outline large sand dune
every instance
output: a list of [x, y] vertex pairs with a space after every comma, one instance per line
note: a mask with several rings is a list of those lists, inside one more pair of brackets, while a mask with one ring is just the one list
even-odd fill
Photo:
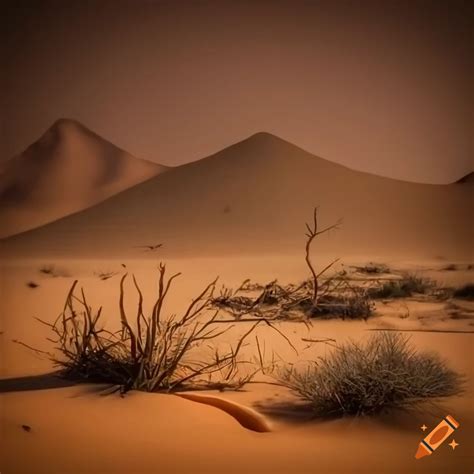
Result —
[[18, 233], [42, 225], [91, 206], [129, 187], [161, 173], [166, 167], [139, 159], [132, 156], [103, 139], [75, 121], [63, 119], [58, 121], [36, 142], [19, 155], [4, 163], [0, 176], [0, 207], [1, 237]]
[[142, 255], [139, 245], [164, 242], [158, 256], [301, 253], [304, 242], [304, 222], [311, 218], [313, 206], [319, 205], [322, 227], [343, 217], [342, 229], [320, 237], [320, 251], [341, 255], [372, 255], [461, 258], [469, 258], [473, 230], [468, 220], [472, 212], [472, 187], [467, 182], [448, 185], [432, 185], [403, 182], [352, 170], [314, 156], [291, 144], [267, 133], [260, 133], [204, 159], [175, 168], [114, 196], [93, 207], [38, 229], [2, 241], [2, 255], [33, 255], [105, 256]]

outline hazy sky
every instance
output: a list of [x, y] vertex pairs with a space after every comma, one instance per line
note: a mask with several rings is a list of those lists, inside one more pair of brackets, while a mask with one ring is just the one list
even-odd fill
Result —
[[472, 2], [447, 0], [311, 1], [157, 1], [28, 1], [12, 0], [9, 8], [3, 10], [2, 107], [1, 159], [9, 158], [33, 142], [59, 117], [73, 117], [114, 143], [137, 156], [172, 166], [199, 159], [258, 131], [269, 131], [322, 157], [354, 168], [397, 178], [426, 182], [450, 182], [473, 170], [472, 56]]

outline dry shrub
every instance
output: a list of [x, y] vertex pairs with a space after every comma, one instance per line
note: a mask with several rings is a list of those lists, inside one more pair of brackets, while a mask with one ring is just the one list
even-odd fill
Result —
[[294, 319], [296, 314], [305, 319], [310, 318], [319, 318], [330, 319], [334, 318], [351, 319], [366, 319], [371, 316], [374, 310], [374, 305], [367, 289], [351, 285], [344, 272], [340, 272], [331, 277], [319, 283], [317, 305], [314, 304], [313, 297], [314, 293], [313, 280], [306, 280], [298, 285], [292, 284], [284, 286], [279, 285], [276, 280], [264, 285], [257, 285], [261, 290], [257, 296], [253, 297], [240, 295], [239, 292], [245, 291], [242, 285], [236, 291], [223, 287], [219, 296], [212, 300], [213, 306], [224, 310], [230, 314], [237, 320], [241, 320], [243, 316], [248, 315], [255, 317], [266, 317], [272, 319]]
[[311, 317], [316, 318], [331, 319], [335, 318], [350, 319], [366, 319], [371, 316], [374, 310], [374, 306], [366, 291], [361, 289], [357, 291], [347, 294], [325, 295], [319, 298], [318, 305], [309, 309], [309, 313]]
[[443, 271], [455, 271], [459, 270], [459, 269], [458, 265], [452, 263], [445, 266], [440, 270]]
[[[220, 295], [212, 300], [213, 305], [226, 311], [237, 320], [241, 320], [246, 315], [257, 318], [264, 317], [272, 319], [295, 319], [295, 317], [305, 319], [316, 317], [322, 318], [367, 319], [373, 312], [374, 307], [366, 289], [352, 286], [345, 271], [339, 272], [327, 279], [322, 278], [340, 259], [336, 259], [320, 269], [316, 269], [311, 258], [311, 249], [317, 237], [340, 227], [341, 219], [332, 225], [323, 228], [319, 227], [318, 214], [318, 206], [313, 209], [312, 223], [306, 223], [306, 230], [305, 261], [311, 273], [311, 278], [298, 285], [293, 284], [282, 286], [275, 280], [265, 285], [251, 285], [250, 280], [246, 280], [235, 290], [223, 287]], [[367, 272], [378, 273], [388, 270], [388, 267], [372, 263], [370, 267], [364, 267]], [[248, 296], [239, 295], [240, 292], [251, 291], [260, 290], [260, 295], [253, 298]]]
[[453, 297], [463, 299], [470, 299], [470, 300], [474, 299], [474, 283], [470, 283], [465, 285], [454, 290], [453, 295]]
[[293, 365], [281, 371], [279, 378], [282, 383], [310, 403], [316, 415], [322, 417], [329, 417], [349, 415], [372, 415], [390, 409], [411, 407], [422, 401], [459, 394], [463, 387], [463, 378], [445, 365], [437, 355], [419, 352], [409, 343], [409, 339], [399, 333], [383, 332], [371, 337], [366, 344], [352, 342], [336, 348], [330, 355], [315, 362], [304, 370], [299, 370]]
[[54, 278], [63, 277], [69, 277], [69, 273], [66, 270], [57, 268], [53, 265], [45, 265], [39, 268], [39, 272], [43, 274]]
[[406, 273], [400, 279], [385, 281], [375, 287], [369, 289], [369, 296], [374, 299], [385, 299], [410, 297], [416, 294], [425, 294], [436, 286], [432, 280], [418, 276], [414, 274]]
[[[161, 264], [159, 268], [158, 291], [151, 314], [145, 315], [143, 309], [143, 295], [136, 279], [132, 277], [138, 300], [136, 315], [131, 318], [127, 315], [124, 304], [126, 274], [121, 278], [119, 306], [121, 327], [119, 331], [111, 332], [101, 326], [101, 308], [95, 311], [89, 306], [84, 291], [77, 291], [77, 280], [70, 288], [62, 314], [53, 324], [49, 324], [55, 335], [59, 357], [51, 355], [55, 364], [61, 368], [64, 376], [82, 381], [104, 382], [119, 386], [123, 392], [133, 389], [147, 391], [168, 391], [184, 388], [196, 388], [200, 386], [239, 387], [248, 379], [238, 379], [239, 353], [246, 339], [260, 322], [256, 323], [228, 349], [222, 352], [210, 345], [215, 339], [232, 328], [228, 324], [223, 330], [216, 311], [209, 317], [209, 311], [216, 282], [210, 283], [191, 303], [181, 316], [163, 317], [163, 306], [173, 281], [179, 274], [166, 278], [165, 266]], [[216, 383], [213, 378], [214, 374], [219, 379]]]
[[385, 264], [370, 262], [363, 266], [353, 266], [353, 267], [356, 271], [360, 273], [372, 275], [375, 274], [383, 274], [390, 273], [390, 268]]

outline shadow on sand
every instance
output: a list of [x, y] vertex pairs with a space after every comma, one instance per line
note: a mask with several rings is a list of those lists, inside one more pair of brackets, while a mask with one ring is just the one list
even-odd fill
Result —
[[57, 372], [52, 372], [38, 375], [0, 379], [0, 393], [30, 391], [69, 387], [77, 385], [77, 382], [65, 379]]
[[287, 401], [284, 402], [258, 402], [253, 404], [253, 407], [266, 416], [273, 419], [292, 424], [293, 423], [298, 424], [302, 422], [314, 421], [316, 418], [309, 404]]

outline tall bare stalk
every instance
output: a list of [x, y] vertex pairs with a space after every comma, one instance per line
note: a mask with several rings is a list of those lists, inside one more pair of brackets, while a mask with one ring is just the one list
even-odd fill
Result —
[[305, 247], [305, 260], [311, 272], [313, 281], [313, 292], [312, 296], [313, 306], [316, 307], [318, 303], [319, 282], [319, 278], [336, 263], [339, 261], [339, 258], [334, 260], [320, 271], [316, 271], [311, 260], [311, 245], [316, 237], [333, 229], [338, 229], [342, 221], [338, 220], [336, 223], [321, 230], [318, 229], [318, 207], [315, 207], [313, 213], [313, 222], [310, 224], [306, 223], [307, 233], [306, 231], [307, 241]]

